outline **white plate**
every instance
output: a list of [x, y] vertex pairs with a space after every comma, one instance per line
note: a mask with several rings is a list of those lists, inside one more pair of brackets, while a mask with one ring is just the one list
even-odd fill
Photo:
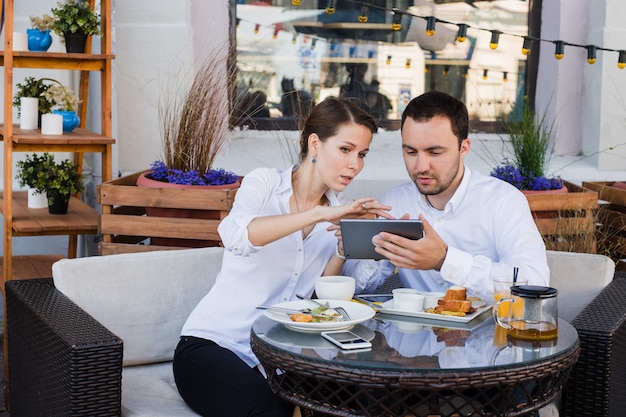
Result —
[[435, 320], [447, 321], [454, 322], [467, 323], [479, 316], [487, 310], [491, 309], [491, 305], [487, 305], [484, 301], [473, 301], [472, 304], [476, 309], [474, 313], [463, 316], [451, 316], [432, 313], [428, 313], [424, 311], [407, 311], [395, 309], [393, 304], [393, 300], [390, 300], [383, 303], [379, 309], [379, 313], [402, 315], [412, 317], [425, 318]]
[[[322, 322], [318, 323], [299, 323], [291, 320], [289, 314], [270, 310], [264, 310], [265, 316], [277, 322], [281, 323], [294, 330], [310, 332], [319, 332], [329, 330], [337, 330], [350, 328], [355, 325], [371, 318], [376, 314], [375, 310], [363, 304], [349, 301], [320, 299], [319, 301], [323, 303], [328, 302], [330, 308], [337, 307], [343, 307], [347, 312], [351, 319], [348, 321]], [[295, 309], [316, 308], [315, 304], [306, 300], [297, 300], [277, 304], [274, 306], [286, 308]]]

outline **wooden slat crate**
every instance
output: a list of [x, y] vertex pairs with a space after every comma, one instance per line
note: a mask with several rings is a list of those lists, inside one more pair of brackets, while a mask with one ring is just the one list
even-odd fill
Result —
[[601, 225], [598, 235], [599, 244], [601, 249], [600, 253], [605, 253], [617, 262], [617, 268], [620, 270], [626, 270], [626, 190], [619, 188], [613, 186], [615, 182], [612, 181], [608, 182], [583, 182], [583, 187], [597, 192], [599, 199], [606, 202], [599, 211], [599, 221]]
[[527, 194], [526, 196], [536, 224], [545, 241], [547, 248], [553, 250], [562, 250], [576, 252], [596, 253], [596, 210], [598, 206], [598, 193], [572, 183], [564, 182], [569, 192], [561, 194]]
[[[136, 187], [136, 180], [142, 171], [104, 183], [99, 186], [98, 201], [102, 207], [98, 228], [103, 237], [99, 247], [99, 254], [104, 255], [117, 253], [172, 249], [181, 249], [175, 246], [162, 246], [141, 244], [148, 238], [170, 238], [192, 240], [211, 240], [219, 242], [220, 238], [217, 229], [218, 224], [228, 213], [232, 206], [237, 189], [224, 190], [220, 189], [188, 189]], [[163, 217], [146, 216], [146, 207], [187, 209], [202, 211], [209, 210], [218, 211], [214, 219]]]

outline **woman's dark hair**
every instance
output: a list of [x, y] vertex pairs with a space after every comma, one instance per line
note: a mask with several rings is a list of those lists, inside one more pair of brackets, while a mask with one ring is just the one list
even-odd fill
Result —
[[308, 155], [308, 139], [311, 134], [316, 134], [323, 143], [328, 138], [335, 135], [342, 124], [353, 123], [366, 127], [373, 133], [377, 133], [377, 126], [373, 117], [363, 110], [356, 104], [346, 99], [342, 99], [333, 97], [329, 97], [315, 106], [305, 122], [301, 135], [300, 144], [301, 145], [300, 158], [301, 162]]
[[452, 130], [454, 134], [459, 140], [459, 147], [462, 141], [468, 137], [469, 131], [468, 111], [464, 103], [456, 98], [446, 93], [435, 91], [429, 91], [411, 100], [406, 107], [402, 115], [401, 124], [401, 130], [407, 118], [420, 122], [426, 122], [437, 116], [448, 118], [450, 121]]

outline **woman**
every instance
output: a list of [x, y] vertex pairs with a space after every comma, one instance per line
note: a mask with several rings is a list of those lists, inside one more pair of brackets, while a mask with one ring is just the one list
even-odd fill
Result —
[[273, 394], [250, 347], [249, 335], [252, 324], [262, 313], [254, 307], [261, 304], [269, 305], [295, 299], [295, 293], [312, 294], [317, 276], [340, 274], [343, 264], [334, 230], [340, 218], [362, 216], [369, 213], [389, 217], [385, 210], [391, 209], [369, 197], [346, 202], [340, 194], [362, 169], [376, 126], [371, 116], [349, 101], [335, 98], [329, 98], [315, 106], [305, 123], [301, 138], [300, 164], [285, 170], [262, 168], [254, 170], [244, 177], [230, 213], [221, 223], [218, 229], [225, 248], [222, 268], [213, 289], [201, 300], [184, 325], [174, 359], [174, 375], [179, 392], [192, 409], [204, 416], [247, 416], [290, 417], [294, 407]]

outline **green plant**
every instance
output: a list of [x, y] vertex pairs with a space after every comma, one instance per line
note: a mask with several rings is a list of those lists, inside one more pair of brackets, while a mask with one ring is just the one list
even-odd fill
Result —
[[36, 191], [36, 193], [43, 193], [49, 181], [50, 168], [54, 163], [54, 155], [47, 153], [40, 155], [34, 153], [30, 155], [27, 155], [25, 159], [21, 160], [16, 163], [17, 168], [16, 177], [18, 180], [21, 187], [27, 186]]
[[520, 120], [514, 120], [510, 117], [502, 122], [504, 127], [510, 138], [511, 156], [506, 158], [492, 171], [491, 175], [506, 181], [523, 190], [540, 190], [560, 188], [564, 185], [560, 178], [547, 178], [545, 174], [547, 166], [551, 158], [553, 150], [553, 125], [548, 122], [546, 116], [538, 117], [528, 104], [524, 102], [524, 108]]
[[49, 204], [51, 204], [58, 199], [68, 200], [73, 195], [82, 192], [84, 189], [83, 179], [82, 174], [78, 171], [78, 167], [71, 161], [68, 159], [64, 159], [61, 163], [53, 165], [51, 169], [48, 183], [45, 189], [47, 194]]
[[51, 29], [61, 37], [66, 33], [83, 33], [89, 35], [97, 35], [101, 34], [100, 27], [100, 16], [91, 7], [87, 1], [75, 0], [68, 0], [66, 3], [58, 2], [56, 7], [51, 10], [55, 18], [56, 18]]
[[31, 22], [31, 28], [39, 30], [43, 32], [48, 30], [52, 30], [55, 21], [55, 17], [45, 14], [41, 16], [34, 16], [32, 15], [29, 17]]
[[38, 108], [40, 113], [49, 113], [55, 103], [50, 102], [43, 94], [50, 88], [49, 84], [44, 83], [45, 79], [36, 79], [33, 77], [26, 77], [23, 83], [16, 84], [16, 92], [13, 98], [13, 106], [19, 109], [21, 104], [20, 103], [21, 97], [34, 97], [39, 99], [39, 103]]
[[17, 162], [18, 172], [16, 178], [18, 178], [21, 186], [27, 185], [32, 188], [36, 189], [38, 193], [46, 192], [49, 205], [58, 198], [67, 199], [72, 195], [82, 192], [84, 188], [82, 175], [78, 172], [78, 167], [67, 158], [60, 163], [56, 163], [52, 154], [46, 153], [40, 156], [34, 153], [30, 155], [27, 155], [25, 159]]

